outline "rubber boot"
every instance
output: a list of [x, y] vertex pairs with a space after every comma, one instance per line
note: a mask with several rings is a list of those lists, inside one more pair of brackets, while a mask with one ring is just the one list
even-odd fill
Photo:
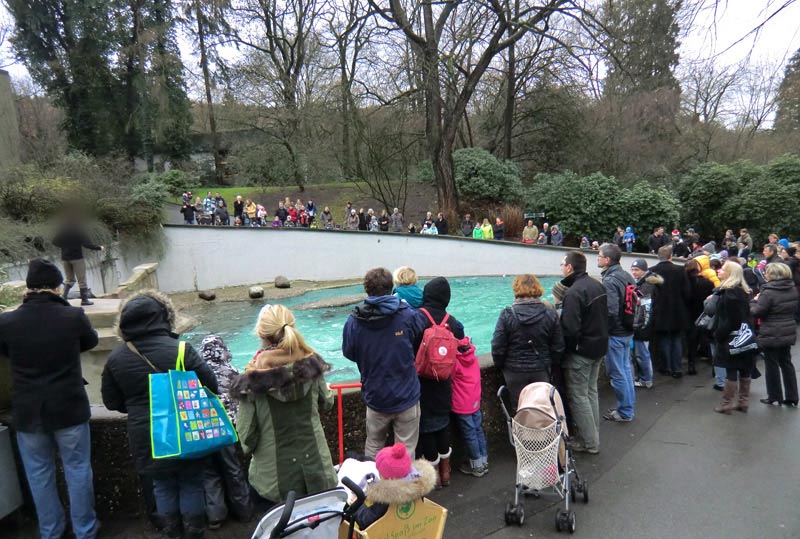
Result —
[[723, 391], [723, 395], [721, 400], [717, 407], [715, 407], [714, 411], [720, 413], [727, 414], [731, 414], [735, 407], [734, 402], [737, 382], [728, 380], [726, 379]]
[[154, 520], [157, 527], [165, 537], [172, 539], [180, 538], [182, 534], [181, 523], [181, 518], [179, 514], [159, 515], [161, 514], [155, 516]]
[[206, 527], [205, 520], [205, 514], [198, 514], [196, 515], [183, 515], [183, 521], [184, 539], [204, 539]]
[[71, 284], [65, 284], [63, 290], [62, 297], [64, 300], [68, 300], [68, 296], [71, 289], [73, 285]]
[[81, 301], [81, 305], [83, 306], [87, 306], [95, 304], [89, 299], [89, 289], [87, 288], [82, 288], [80, 289]]
[[739, 391], [738, 402], [735, 410], [745, 413], [747, 413], [749, 406], [750, 386], [751, 382], [751, 378], [746, 378], [740, 377], [739, 382]]
[[451, 473], [450, 457], [452, 453], [452, 448], [450, 448], [446, 454], [439, 454], [439, 463], [438, 467], [440, 480], [442, 486], [446, 487], [450, 485]]

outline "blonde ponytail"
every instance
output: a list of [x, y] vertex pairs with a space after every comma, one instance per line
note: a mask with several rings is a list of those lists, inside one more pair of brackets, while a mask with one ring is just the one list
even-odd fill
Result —
[[282, 305], [267, 305], [260, 311], [255, 329], [257, 334], [265, 343], [271, 344], [285, 351], [295, 358], [303, 358], [315, 351], [306, 343], [301, 333], [294, 327], [295, 317], [289, 309]]

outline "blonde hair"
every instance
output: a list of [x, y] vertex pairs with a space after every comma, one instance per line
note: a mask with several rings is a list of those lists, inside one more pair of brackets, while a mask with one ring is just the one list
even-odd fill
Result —
[[751, 290], [744, 279], [744, 274], [742, 266], [737, 263], [730, 261], [726, 261], [722, 268], [728, 276], [721, 284], [719, 288], [734, 288], [741, 287], [747, 294], [751, 294]]
[[417, 276], [415, 271], [412, 267], [404, 266], [398, 268], [394, 270], [392, 277], [395, 285], [402, 285], [409, 286], [417, 284]]
[[485, 225], [489, 225], [490, 223], [489, 224], [489, 220], [488, 218], [484, 218], [482, 222], [484, 226]]
[[776, 262], [767, 264], [766, 269], [765, 275], [767, 280], [770, 281], [792, 278], [792, 272], [789, 266], [783, 263]]
[[292, 312], [286, 307], [282, 305], [268, 305], [261, 308], [255, 328], [256, 334], [266, 343], [270, 343], [296, 357], [304, 357], [315, 352], [306, 342], [302, 335], [294, 326], [295, 318]]

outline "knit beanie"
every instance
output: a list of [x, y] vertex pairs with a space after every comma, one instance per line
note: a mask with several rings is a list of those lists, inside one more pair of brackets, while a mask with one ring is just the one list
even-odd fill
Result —
[[788, 248], [790, 245], [789, 240], [786, 238], [782, 238], [778, 240], [778, 244], [785, 248]]
[[715, 254], [716, 252], [716, 246], [714, 242], [710, 242], [702, 246], [702, 251], [706, 251], [710, 254]]
[[635, 259], [631, 267], [633, 268], [637, 268], [643, 271], [648, 271], [648, 265], [646, 260], [642, 259]]
[[377, 453], [375, 463], [381, 479], [402, 479], [409, 475], [412, 471], [411, 460], [410, 456], [404, 444], [398, 442], [392, 446], [384, 448]]
[[63, 275], [57, 266], [51, 262], [42, 258], [37, 258], [30, 261], [26, 281], [27, 289], [54, 289], [60, 286], [63, 282]]
[[557, 281], [553, 287], [552, 292], [553, 297], [556, 303], [562, 303], [565, 295], [568, 289], [568, 287], [564, 285], [561, 281]]

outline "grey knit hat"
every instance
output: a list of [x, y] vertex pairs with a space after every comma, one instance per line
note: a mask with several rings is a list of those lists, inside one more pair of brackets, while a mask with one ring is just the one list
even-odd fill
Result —
[[560, 281], [559, 281], [554, 284], [552, 291], [552, 295], [556, 303], [562, 303], [564, 297], [568, 289], [569, 288]]

